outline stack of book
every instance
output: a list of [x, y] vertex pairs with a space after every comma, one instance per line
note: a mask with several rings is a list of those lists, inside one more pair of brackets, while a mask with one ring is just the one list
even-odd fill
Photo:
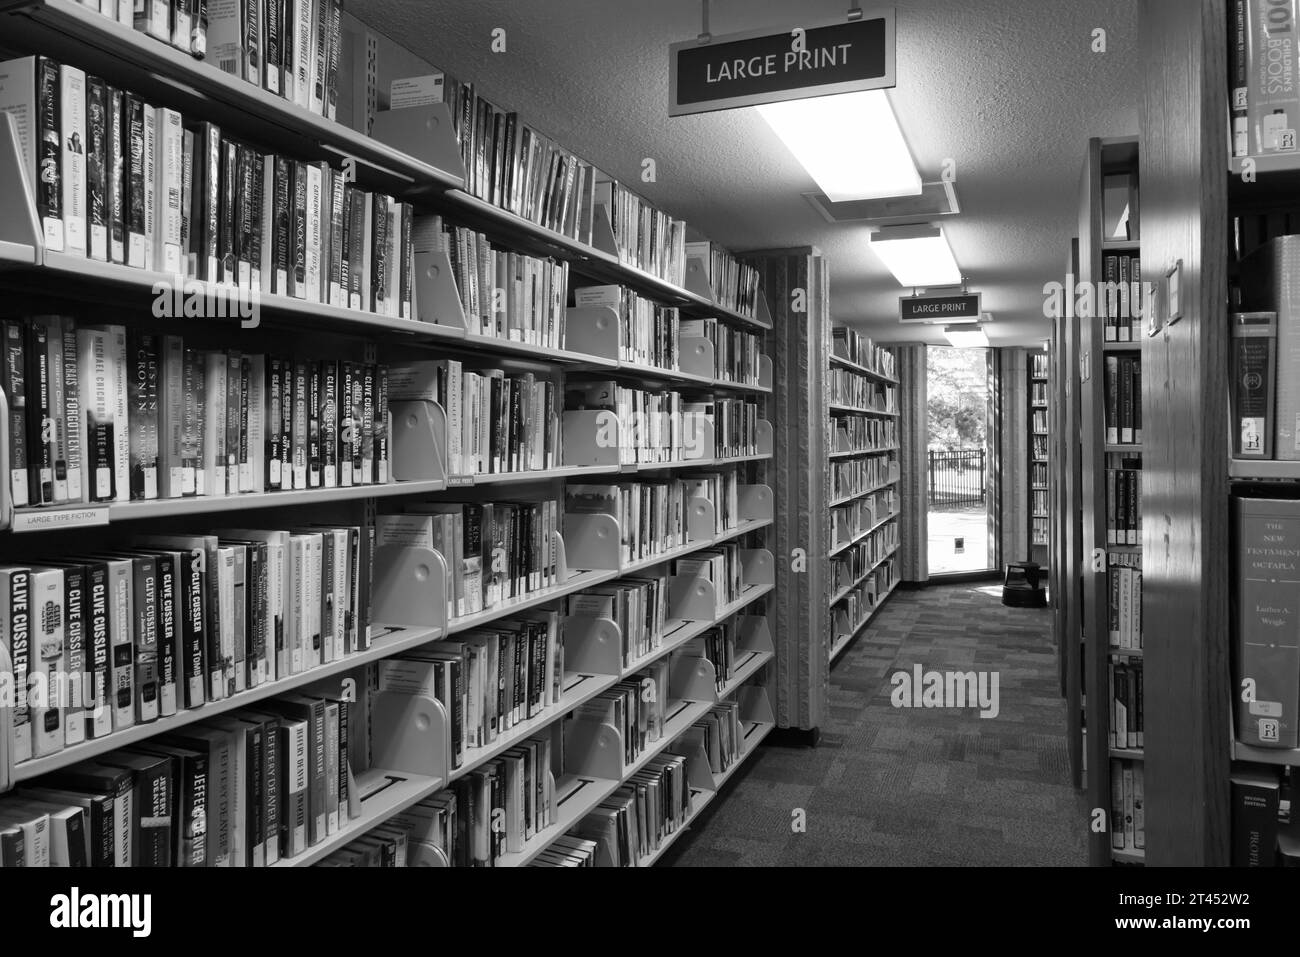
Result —
[[1142, 761], [1125, 759], [1110, 759], [1111, 810], [1111, 846], [1114, 850], [1135, 854], [1145, 850], [1144, 766]]
[[227, 529], [211, 535], [145, 535], [120, 548], [64, 554], [48, 559], [0, 567], [0, 610], [17, 693], [13, 730], [13, 762], [49, 755], [90, 738], [97, 738], [320, 667], [370, 647], [371, 546], [363, 528], [306, 526], [290, 530]]
[[1142, 572], [1141, 555], [1126, 553], [1113, 553], [1108, 556], [1107, 573], [1109, 624], [1109, 646], [1120, 651], [1136, 651], [1143, 649], [1142, 622]]
[[711, 705], [708, 712], [692, 726], [703, 733], [703, 748], [710, 765], [711, 772], [715, 775], [723, 774], [736, 764], [744, 754], [740, 706], [733, 698]]
[[834, 429], [832, 452], [850, 452], [883, 449], [893, 449], [899, 445], [897, 419], [859, 416], [834, 416], [831, 421]]
[[1111, 718], [1109, 732], [1109, 746], [1115, 749], [1141, 749], [1144, 744], [1143, 697], [1143, 661], [1139, 658], [1120, 660], [1111, 660], [1108, 665], [1108, 672], [1111, 708]]
[[388, 367], [355, 362], [187, 348], [182, 336], [138, 333], [116, 325], [84, 325], [68, 317], [38, 316], [0, 323], [4, 355], [0, 378], [9, 406], [10, 485], [15, 506], [127, 501], [363, 485], [389, 482]]
[[621, 553], [624, 563], [630, 563], [667, 553], [686, 544], [687, 520], [686, 516], [687, 482], [675, 479], [661, 482], [631, 482], [607, 485], [569, 483], [564, 510], [571, 514], [606, 514], [617, 518], [622, 532]]
[[716, 601], [715, 612], [721, 612], [724, 607], [737, 601], [744, 589], [739, 546], [733, 542], [727, 542], [710, 549], [699, 550], [686, 557], [676, 559], [673, 564], [674, 574], [681, 577], [697, 579], [709, 582], [713, 586]]
[[[1107, 444], [1142, 444], [1141, 406], [1141, 360], [1138, 354], [1112, 353], [1105, 356], [1105, 440]], [[1034, 415], [1034, 432], [1047, 432], [1046, 410], [1035, 410]]]
[[155, 314], [249, 317], [252, 293], [269, 293], [407, 319], [412, 318], [412, 207], [386, 195], [364, 191], [326, 162], [304, 162], [233, 140], [213, 123], [189, 119], [173, 109], [154, 106], [74, 67], [36, 56], [0, 63], [0, 110], [15, 116], [47, 250], [228, 286], [244, 295], [203, 290], [197, 300], [177, 284], [172, 296], [155, 300]]
[[645, 200], [617, 182], [598, 173], [595, 188], [595, 203], [604, 209], [610, 220], [619, 260], [675, 285], [684, 286], [686, 257], [686, 222], [674, 218], [648, 204]]
[[1144, 304], [1140, 257], [1136, 254], [1105, 254], [1103, 263], [1105, 292], [1100, 305], [1105, 318], [1104, 341], [1139, 342], [1142, 337], [1142, 319]]
[[1108, 545], [1137, 545], [1141, 543], [1142, 496], [1141, 491], [1142, 457], [1108, 453], [1106, 473], [1106, 524]]
[[353, 738], [351, 701], [294, 693], [260, 702], [257, 708], [240, 709], [52, 773], [0, 799], [0, 851], [4, 866], [181, 867], [262, 867], [298, 856], [360, 815], [360, 797], [353, 793], [352, 764], [356, 762], [357, 741]]
[[717, 303], [722, 308], [750, 318], [756, 316], [759, 288], [759, 272], [752, 266], [738, 262], [732, 254], [716, 244], [705, 241], [686, 243], [685, 252], [688, 257], [699, 259], [705, 267], [707, 277]]

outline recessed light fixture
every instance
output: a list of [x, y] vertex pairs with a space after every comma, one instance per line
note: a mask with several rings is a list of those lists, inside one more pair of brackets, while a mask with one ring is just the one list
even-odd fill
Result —
[[981, 325], [950, 325], [944, 327], [944, 334], [952, 346], [959, 348], [985, 348], [989, 346], [989, 341]]
[[870, 238], [871, 248], [902, 286], [915, 288], [954, 285], [961, 283], [961, 273], [941, 226], [923, 225], [888, 227], [875, 231]]
[[832, 203], [921, 194], [922, 183], [885, 90], [872, 90], [759, 105], [756, 109]]

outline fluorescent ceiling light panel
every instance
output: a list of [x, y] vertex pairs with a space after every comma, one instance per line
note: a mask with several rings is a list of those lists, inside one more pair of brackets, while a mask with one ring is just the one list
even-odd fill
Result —
[[840, 202], [922, 194], [923, 185], [884, 89], [863, 91], [760, 105], [755, 108], [832, 202]]
[[971, 326], [967, 325], [952, 325], [944, 327], [944, 334], [952, 346], [959, 348], [976, 348], [989, 346], [989, 341], [982, 327], [978, 325]]
[[956, 285], [961, 282], [961, 272], [941, 227], [924, 225], [881, 228], [870, 236], [870, 247], [902, 286], [915, 288]]

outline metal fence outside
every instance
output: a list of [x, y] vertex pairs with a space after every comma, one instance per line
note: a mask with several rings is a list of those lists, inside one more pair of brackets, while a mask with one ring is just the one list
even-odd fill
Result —
[[936, 508], [984, 505], [986, 493], [986, 461], [984, 449], [964, 449], [966, 450], [929, 451], [928, 474], [929, 503], [931, 508]]

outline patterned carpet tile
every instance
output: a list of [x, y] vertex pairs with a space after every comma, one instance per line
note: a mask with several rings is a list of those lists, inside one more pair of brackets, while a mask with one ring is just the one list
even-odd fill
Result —
[[[845, 651], [832, 672], [829, 702], [818, 748], [764, 747], [665, 857], [665, 864], [685, 866], [914, 866], [1085, 865], [1085, 799], [1070, 786], [1063, 700], [1059, 696], [1049, 611], [1006, 608], [979, 586], [955, 585], [897, 592], [866, 633]], [[983, 718], [977, 708], [894, 708], [890, 675], [920, 663], [924, 671], [997, 673], [999, 714]], [[807, 816], [804, 834], [791, 830], [793, 811]]]

